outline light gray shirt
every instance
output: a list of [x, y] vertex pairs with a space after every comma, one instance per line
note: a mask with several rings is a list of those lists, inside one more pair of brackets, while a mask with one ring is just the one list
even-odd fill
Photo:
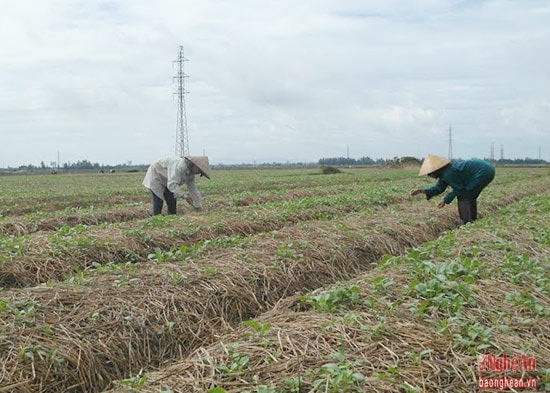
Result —
[[196, 186], [195, 181], [195, 176], [191, 171], [192, 165], [184, 158], [164, 158], [150, 165], [143, 181], [143, 185], [152, 191], [155, 195], [164, 200], [164, 191], [167, 187], [176, 197], [185, 198], [188, 194], [179, 187], [185, 183], [193, 202], [195, 208], [202, 208], [201, 195]]

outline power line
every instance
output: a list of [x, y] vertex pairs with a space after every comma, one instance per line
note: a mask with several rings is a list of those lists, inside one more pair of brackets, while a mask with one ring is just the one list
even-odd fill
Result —
[[180, 46], [177, 60], [173, 62], [176, 63], [178, 67], [178, 73], [174, 78], [177, 82], [177, 89], [176, 93], [178, 96], [178, 112], [177, 121], [176, 140], [175, 153], [177, 157], [184, 157], [189, 155], [189, 147], [185, 101], [185, 95], [189, 92], [185, 90], [184, 83], [184, 79], [189, 76], [184, 73], [184, 62], [189, 60], [184, 57], [184, 51], [183, 46]]

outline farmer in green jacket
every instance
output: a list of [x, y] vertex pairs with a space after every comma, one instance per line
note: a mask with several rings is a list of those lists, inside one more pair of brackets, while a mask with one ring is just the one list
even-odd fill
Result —
[[477, 219], [477, 199], [481, 192], [494, 178], [495, 174], [495, 170], [492, 164], [484, 160], [474, 159], [464, 161], [460, 160], [452, 162], [444, 158], [433, 155], [427, 155], [424, 160], [418, 176], [429, 176], [438, 180], [434, 186], [422, 189], [413, 189], [409, 194], [413, 196], [424, 193], [429, 201], [433, 196], [443, 193], [450, 184], [453, 190], [442, 199], [437, 205], [440, 209], [453, 201], [455, 197], [458, 199], [458, 210], [461, 222], [464, 224], [473, 221]]

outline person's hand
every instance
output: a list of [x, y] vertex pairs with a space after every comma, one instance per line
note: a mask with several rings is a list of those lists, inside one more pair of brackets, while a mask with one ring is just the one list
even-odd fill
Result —
[[419, 194], [424, 193], [424, 190], [422, 189], [414, 189], [410, 191], [410, 195], [413, 196], [415, 196]]
[[445, 202], [446, 201], [442, 200], [438, 203], [437, 207], [439, 208], [443, 208], [445, 206]]
[[186, 195], [184, 199], [194, 210], [199, 211], [203, 211], [203, 207], [202, 206], [196, 207], [193, 202], [193, 200], [190, 195]]

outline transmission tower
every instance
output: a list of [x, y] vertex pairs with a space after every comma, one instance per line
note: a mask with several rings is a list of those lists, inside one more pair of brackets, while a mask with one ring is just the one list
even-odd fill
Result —
[[449, 138], [448, 156], [449, 161], [450, 160], [452, 160], [453, 153], [452, 150], [452, 129], [450, 124], [449, 126], [449, 132], [448, 130]]
[[173, 62], [176, 63], [178, 68], [177, 74], [174, 78], [177, 83], [177, 89], [176, 93], [178, 97], [178, 110], [177, 123], [176, 140], [175, 153], [177, 157], [184, 157], [189, 155], [189, 146], [187, 124], [185, 101], [185, 95], [189, 92], [185, 90], [184, 83], [184, 79], [189, 76], [184, 73], [184, 62], [189, 60], [184, 57], [184, 51], [183, 46], [180, 46], [177, 60]]

